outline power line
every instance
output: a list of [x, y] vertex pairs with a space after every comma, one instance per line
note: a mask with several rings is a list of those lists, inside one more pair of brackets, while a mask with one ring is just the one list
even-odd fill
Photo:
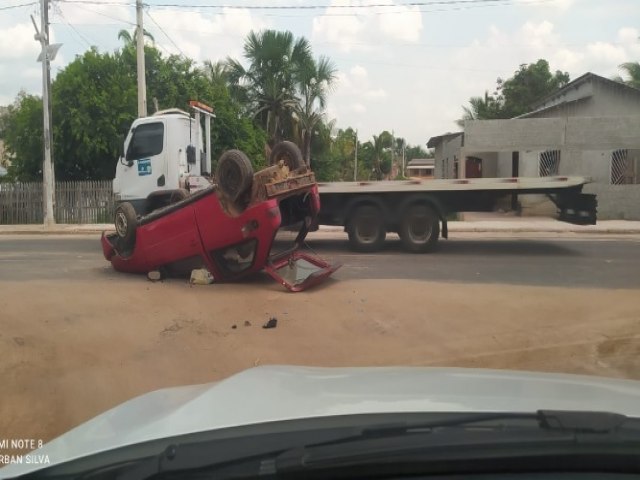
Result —
[[19, 8], [32, 6], [37, 4], [38, 2], [33, 1], [31, 2], [13, 5], [8, 6], [0, 7], [0, 11], [8, 10], [13, 9]]
[[[148, 6], [163, 7], [194, 8], [246, 9], [249, 10], [310, 10], [325, 9], [329, 8], [334, 9], [346, 9], [350, 10], [355, 9], [382, 8], [415, 7], [424, 7], [448, 5], [483, 4], [489, 4], [505, 1], [503, 0], [427, 0], [429, 1], [409, 2], [397, 4], [377, 3], [354, 5], [324, 5], [319, 4], [305, 5], [250, 5], [224, 4], [220, 5], [208, 4], [190, 4], [164, 3], [156, 3], [148, 4]], [[77, 1], [96, 1], [94, 0], [74, 0]], [[516, 2], [518, 5], [522, 2]], [[506, 0], [511, 2], [513, 0]]]
[[90, 48], [91, 48], [91, 42], [82, 34], [67, 20], [62, 11], [57, 5], [53, 4], [55, 13], [59, 15], [66, 25], [68, 25], [83, 42]]
[[76, 7], [81, 9], [87, 12], [93, 13], [116, 21], [121, 23], [125, 23], [136, 27], [136, 23], [129, 20], [127, 20], [115, 17], [96, 10], [92, 10], [87, 8], [85, 8], [78, 4], [81, 2], [63, 2], [66, 3], [73, 3]]
[[166, 32], [156, 21], [147, 10], [145, 12], [148, 17], [160, 30], [164, 35], [173, 45], [180, 53], [183, 57], [187, 57], [184, 53], [180, 48]]
[[[398, 4], [383, 4], [379, 3], [358, 5], [328, 5], [324, 4], [302, 5], [248, 5], [226, 4], [193, 4], [171, 3], [148, 3], [144, 6], [149, 7], [195, 9], [204, 8], [219, 9], [254, 10], [303, 10], [336, 9], [359, 10], [375, 8], [391, 9], [395, 8], [416, 7], [448, 6], [471, 5], [484, 5], [489, 6], [493, 4], [525, 5], [533, 3], [551, 2], [555, 0], [540, 0], [528, 2], [521, 2], [513, 0], [431, 0], [419, 2], [410, 2]], [[71, 4], [90, 4], [124, 6], [136, 6], [130, 1], [122, 1], [114, 0], [110, 1], [90, 0], [58, 0], [59, 2]]]

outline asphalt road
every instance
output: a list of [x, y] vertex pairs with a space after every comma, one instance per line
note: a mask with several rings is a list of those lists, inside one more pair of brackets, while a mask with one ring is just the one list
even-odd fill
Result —
[[[515, 236], [490, 237], [486, 234], [468, 234], [442, 241], [436, 253], [425, 255], [408, 254], [402, 251], [398, 240], [388, 239], [383, 251], [373, 254], [360, 254], [349, 251], [345, 235], [341, 233], [311, 234], [307, 242], [311, 249], [330, 261], [342, 263], [343, 267], [335, 274], [335, 279], [415, 279], [450, 282], [602, 288], [640, 288], [640, 238], [633, 236], [619, 238], [595, 237], [588, 235], [568, 237], [530, 238]], [[88, 280], [95, 279], [142, 281], [143, 277], [114, 272], [102, 256], [98, 237], [94, 235], [72, 235], [54, 236], [34, 235], [12, 236], [0, 236], [0, 281], [18, 281], [44, 279]], [[249, 281], [261, 282], [270, 280], [259, 277]]]

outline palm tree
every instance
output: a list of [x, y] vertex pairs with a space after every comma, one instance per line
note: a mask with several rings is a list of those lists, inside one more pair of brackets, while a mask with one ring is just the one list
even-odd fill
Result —
[[463, 127], [466, 120], [472, 120], [493, 119], [499, 117], [500, 103], [494, 96], [490, 96], [486, 90], [484, 96], [485, 97], [471, 97], [469, 100], [469, 107], [463, 106], [463, 117], [455, 122], [458, 126]]
[[318, 61], [311, 59], [300, 68], [296, 76], [300, 97], [300, 101], [295, 105], [294, 110], [299, 130], [300, 144], [306, 164], [310, 166], [311, 146], [311, 141], [315, 128], [323, 121], [327, 95], [331, 89], [336, 77], [336, 69], [329, 59], [321, 56]]
[[[118, 32], [118, 40], [122, 40], [126, 47], [130, 46], [134, 46], [137, 38], [137, 29], [134, 29], [133, 36], [128, 30], [123, 29]], [[149, 39], [154, 44], [155, 40], [152, 34], [146, 30], [143, 29], [143, 36]]]
[[385, 174], [387, 173], [384, 163], [384, 154], [385, 150], [391, 147], [393, 143], [392, 135], [387, 131], [383, 131], [379, 136], [374, 135], [373, 138], [374, 168], [377, 180], [382, 180]]
[[620, 65], [619, 68], [625, 71], [628, 79], [626, 80], [619, 76], [615, 78], [615, 80], [626, 84], [633, 87], [640, 89], [640, 62], [627, 62]]
[[296, 104], [296, 84], [297, 76], [303, 66], [312, 61], [310, 45], [305, 38], [294, 39], [292, 32], [282, 32], [271, 30], [266, 30], [258, 33], [250, 32], [244, 44], [244, 57], [250, 62], [247, 69], [236, 60], [228, 58], [226, 62], [230, 81], [237, 95], [246, 98], [249, 102], [251, 111], [262, 123], [266, 129], [271, 145], [284, 138], [284, 126], [290, 123], [291, 112]]
[[209, 60], [205, 60], [203, 65], [202, 71], [207, 78], [212, 84], [217, 85], [221, 85], [228, 86], [230, 82], [230, 77], [227, 65], [226, 63], [221, 61], [213, 62]]

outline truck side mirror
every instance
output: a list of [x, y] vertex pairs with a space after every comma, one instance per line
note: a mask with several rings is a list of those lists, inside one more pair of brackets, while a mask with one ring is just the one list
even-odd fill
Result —
[[195, 164], [196, 162], [196, 151], [195, 146], [189, 144], [186, 148], [187, 163], [191, 164]]

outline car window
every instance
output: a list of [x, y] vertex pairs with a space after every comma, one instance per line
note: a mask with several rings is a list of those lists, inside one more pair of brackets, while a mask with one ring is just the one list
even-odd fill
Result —
[[145, 124], [139, 125], [135, 130], [127, 152], [127, 159], [132, 160], [157, 155], [162, 152], [163, 148], [164, 132], [164, 124], [159, 122]]

